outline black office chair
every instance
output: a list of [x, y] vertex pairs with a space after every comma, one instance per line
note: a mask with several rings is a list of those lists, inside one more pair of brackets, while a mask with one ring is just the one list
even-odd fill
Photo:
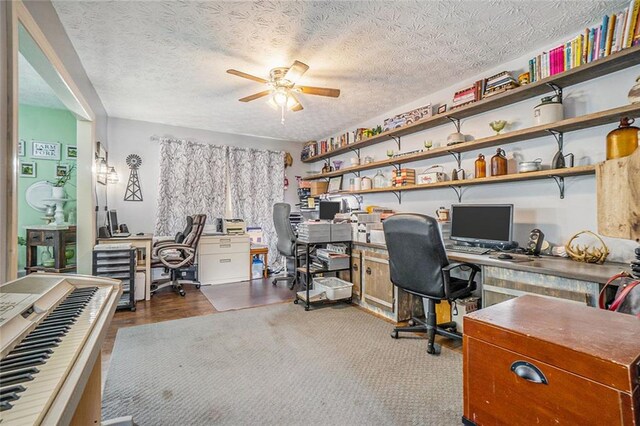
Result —
[[287, 275], [279, 277], [275, 277], [272, 282], [274, 286], [280, 281], [286, 281], [290, 282], [289, 288], [293, 289], [297, 280], [297, 275], [295, 268], [298, 264], [297, 248], [296, 243], [297, 237], [294, 231], [289, 217], [291, 210], [291, 206], [286, 203], [276, 203], [273, 207], [273, 215], [274, 225], [277, 236], [277, 248], [279, 253], [285, 257], [285, 266], [286, 264], [286, 258], [294, 257], [294, 268], [293, 275]]
[[[434, 343], [435, 335], [439, 334], [447, 337], [461, 339], [461, 334], [457, 333], [455, 322], [436, 324], [435, 304], [443, 300], [451, 301], [469, 296], [476, 287], [474, 280], [476, 274], [481, 269], [476, 265], [465, 263], [449, 263], [436, 220], [431, 217], [415, 214], [396, 214], [385, 220], [383, 226], [389, 258], [390, 278], [393, 284], [406, 292], [426, 299], [426, 323], [415, 318], [412, 319], [414, 326], [404, 327], [396, 327], [391, 334], [393, 338], [398, 338], [399, 332], [426, 332], [428, 337], [427, 353], [432, 354], [439, 354], [439, 346]], [[469, 279], [458, 279], [450, 275], [451, 270], [465, 267], [469, 269], [470, 275]]]
[[[193, 267], [196, 261], [197, 248], [206, 222], [206, 215], [200, 214], [187, 218], [187, 229], [181, 233], [177, 233], [175, 241], [161, 241], [154, 245], [154, 255], [152, 259], [151, 268], [163, 267], [170, 275], [168, 279], [157, 280], [152, 283], [151, 292], [152, 295], [161, 289], [170, 286], [182, 296], [186, 294], [183, 288], [183, 284], [191, 284], [199, 288], [201, 284], [197, 279], [193, 280], [185, 280], [181, 279], [183, 271]], [[184, 234], [188, 228], [188, 234]]]

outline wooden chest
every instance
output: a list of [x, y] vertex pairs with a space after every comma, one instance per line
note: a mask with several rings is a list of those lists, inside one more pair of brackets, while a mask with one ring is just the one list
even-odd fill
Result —
[[633, 316], [600, 310], [557, 299], [526, 295], [471, 313], [464, 318], [464, 424], [471, 425], [640, 425], [640, 320]]

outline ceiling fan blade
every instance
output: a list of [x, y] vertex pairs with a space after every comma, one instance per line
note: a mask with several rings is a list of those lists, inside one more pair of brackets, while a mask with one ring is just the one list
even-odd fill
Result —
[[285, 79], [293, 83], [297, 82], [298, 79], [309, 69], [308, 65], [296, 60], [285, 74], [284, 79]]
[[302, 93], [306, 94], [324, 96], [337, 98], [340, 94], [340, 90], [338, 89], [326, 88], [306, 86], [296, 86], [296, 90], [297, 89]]
[[272, 92], [269, 90], [264, 90], [266, 91], [259, 92], [249, 96], [239, 99], [239, 101], [243, 102], [247, 102], [266, 96], [270, 94]]
[[251, 75], [234, 69], [229, 69], [228, 68], [227, 73], [234, 75], [254, 81], [261, 83], [267, 83], [267, 80], [266, 80], [262, 78]]
[[300, 111], [304, 109], [302, 105], [299, 101], [299, 100], [293, 93], [289, 93], [290, 98], [294, 101], [294, 102], [289, 109], [294, 112]]

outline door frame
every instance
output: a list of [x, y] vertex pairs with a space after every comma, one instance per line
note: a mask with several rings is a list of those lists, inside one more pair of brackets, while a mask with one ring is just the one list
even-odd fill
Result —
[[2, 167], [7, 172], [0, 180], [6, 180], [6, 192], [2, 198], [0, 212], [4, 216], [0, 222], [0, 236], [4, 236], [0, 244], [6, 248], [0, 256], [0, 283], [17, 278], [17, 261], [18, 249], [17, 242], [18, 228], [17, 190], [18, 174], [18, 92], [19, 75], [18, 66], [19, 42], [19, 29], [21, 25], [39, 48], [64, 84], [67, 96], [62, 101], [77, 119], [77, 139], [76, 144], [78, 148], [77, 169], [77, 234], [76, 247], [77, 269], [78, 273], [91, 274], [91, 252], [96, 237], [94, 197], [96, 184], [94, 160], [96, 147], [95, 138], [95, 114], [52, 46], [22, 1], [4, 2], [6, 15], [7, 73], [6, 83], [7, 91], [7, 140]]

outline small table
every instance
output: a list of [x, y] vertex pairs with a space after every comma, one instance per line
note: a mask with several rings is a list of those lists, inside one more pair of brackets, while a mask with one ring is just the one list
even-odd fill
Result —
[[[150, 300], [151, 283], [152, 279], [151, 274], [152, 250], [153, 240], [153, 234], [149, 233], [138, 235], [133, 234], [128, 237], [106, 238], [98, 238], [98, 244], [112, 244], [129, 243], [134, 247], [138, 249], [139, 254], [141, 249], [145, 251], [144, 260], [145, 282], [145, 300]], [[135, 270], [139, 270], [137, 266]]]
[[[26, 229], [26, 273], [40, 272], [67, 273], [76, 271], [76, 264], [67, 265], [66, 252], [68, 246], [75, 246], [76, 242], [76, 226], [50, 226], [31, 226]], [[46, 267], [38, 264], [37, 254], [39, 246], [52, 247], [53, 251], [54, 265], [50, 267]]]
[[264, 260], [263, 278], [268, 278], [268, 246], [265, 245], [251, 244], [250, 251], [250, 257], [249, 270], [250, 272], [249, 276], [252, 277], [252, 267], [253, 259], [254, 255], [262, 255]]

